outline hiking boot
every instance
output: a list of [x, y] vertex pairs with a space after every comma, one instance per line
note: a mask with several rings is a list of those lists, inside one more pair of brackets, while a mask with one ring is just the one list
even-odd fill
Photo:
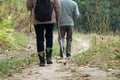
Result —
[[60, 57], [63, 58], [63, 53], [60, 53]]
[[47, 64], [52, 64], [52, 58], [51, 60], [52, 53], [52, 49], [51, 48], [47, 48], [46, 51], [46, 58]]
[[38, 52], [38, 54], [40, 62], [39, 66], [45, 66], [45, 53], [43, 52]]
[[66, 57], [71, 57], [71, 55], [72, 54], [68, 53], [67, 52]]
[[52, 64], [52, 60], [51, 59], [47, 59], [47, 64]]

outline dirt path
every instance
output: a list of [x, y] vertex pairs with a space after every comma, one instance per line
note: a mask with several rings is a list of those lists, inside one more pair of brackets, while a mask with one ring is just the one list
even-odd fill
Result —
[[[46, 67], [39, 67], [38, 64], [32, 66], [26, 69], [24, 69], [23, 68], [22, 73], [19, 73], [15, 74], [12, 76], [4, 80], [68, 80], [72, 78], [72, 73], [69, 71], [61, 71], [61, 70], [64, 65], [61, 63], [57, 63], [55, 57], [53, 60], [53, 64], [51, 65], [46, 65]], [[81, 48], [84, 46], [81, 46], [85, 44], [89, 45], [87, 44], [89, 43], [83, 43], [82, 42], [82, 39], [79, 39], [75, 38], [74, 41], [75, 39], [72, 51], [73, 55], [74, 54], [81, 50]], [[77, 43], [82, 43], [81, 45], [76, 46]], [[57, 36], [58, 35], [54, 35], [55, 40], [54, 38], [55, 41], [57, 37]]]
[[[53, 58], [53, 64], [51, 65], [46, 65], [46, 67], [39, 67], [38, 64], [33, 65], [30, 67], [22, 70], [22, 73], [19, 73], [15, 74], [12, 76], [6, 79], [3, 80], [120, 80], [118, 79], [113, 77], [109, 77], [107, 72], [106, 71], [102, 71], [96, 68], [87, 66], [76, 67], [72, 64], [69, 64], [69, 63], [65, 66], [61, 63], [56, 62], [56, 60], [57, 59]], [[83, 51], [87, 50], [90, 46], [90, 40], [83, 37], [76, 37], [75, 39], [74, 37], [74, 42], [72, 48], [72, 53], [73, 55], [81, 51]], [[76, 72], [78, 77], [77, 79], [74, 79], [74, 77], [73, 73]], [[56, 41], [56, 37], [57, 37], [55, 34], [55, 39]]]
[[45, 67], [40, 67], [37, 65], [32, 66], [29, 68], [23, 70], [22, 74], [15, 74], [11, 77], [5, 80], [64, 80], [64, 77], [69, 77], [72, 75], [68, 72], [59, 72], [58, 68], [59, 69], [60, 68], [60, 64], [57, 64], [55, 61], [53, 65], [48, 65]]

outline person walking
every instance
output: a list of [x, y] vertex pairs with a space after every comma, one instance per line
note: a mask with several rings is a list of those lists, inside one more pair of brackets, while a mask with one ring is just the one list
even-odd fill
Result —
[[[66, 57], [70, 57], [71, 55], [71, 50], [72, 36], [73, 32], [74, 20], [78, 18], [79, 17], [79, 13], [78, 6], [76, 2], [72, 0], [61, 0], [61, 15], [60, 19], [58, 23], [60, 30], [60, 34], [62, 35], [58, 37], [59, 43], [60, 44], [60, 38], [64, 46], [64, 42], [65, 36], [66, 34]], [[61, 49], [62, 49], [60, 45], [60, 56], [62, 58], [63, 58], [63, 54]], [[63, 47], [63, 53], [65, 49]]]
[[[32, 15], [34, 28], [35, 29], [36, 37], [37, 49], [38, 55], [40, 62], [39, 66], [45, 66], [46, 62], [48, 63], [46, 64], [52, 64], [52, 60], [51, 59], [52, 55], [53, 39], [53, 32], [54, 24], [55, 24], [57, 20], [59, 20], [61, 14], [61, 10], [60, 1], [58, 0], [50, 0], [51, 7], [52, 5], [52, 10], [51, 8], [52, 14], [51, 19], [50, 19], [46, 21], [45, 20], [41, 21], [36, 18], [36, 16], [39, 16], [44, 18], [46, 16], [41, 15], [37, 15], [35, 14], [35, 10], [38, 10], [36, 9], [36, 5], [39, 6], [43, 5], [43, 6], [46, 4], [35, 4], [37, 3], [37, 0], [27, 0], [26, 3], [26, 7], [27, 5], [28, 10], [32, 11]], [[38, 2], [41, 1], [41, 2], [48, 1], [49, 1], [49, 0], [38, 0]], [[49, 9], [45, 9], [45, 12], [46, 11], [50, 11]], [[42, 11], [39, 13], [44, 12], [44, 11], [43, 11]], [[54, 8], [53, 6], [54, 4]], [[44, 43], [45, 41], [45, 45]]]

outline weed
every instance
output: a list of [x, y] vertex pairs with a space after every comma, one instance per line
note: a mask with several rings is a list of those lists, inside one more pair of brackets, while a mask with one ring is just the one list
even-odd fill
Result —
[[120, 59], [120, 53], [117, 53], [116, 55], [116, 59]]
[[[119, 64], [120, 60], [119, 61], [120, 57], [120, 45], [119, 47], [120, 43], [120, 39], [118, 36], [116, 40], [116, 35], [114, 38], [113, 35], [111, 40], [110, 36], [103, 36], [106, 38], [102, 39], [98, 37], [102, 37], [100, 35], [96, 35], [94, 36], [92, 37], [95, 38], [96, 44], [93, 43], [92, 47], [87, 50], [86, 52], [82, 53], [80, 53], [74, 57], [76, 62], [77, 62], [77, 64], [81, 65], [85, 65], [89, 63], [89, 64], [94, 65], [102, 69], [107, 69], [111, 68], [116, 69], [120, 69], [120, 62]], [[92, 40], [94, 40], [93, 38]], [[99, 39], [101, 40], [98, 40]]]

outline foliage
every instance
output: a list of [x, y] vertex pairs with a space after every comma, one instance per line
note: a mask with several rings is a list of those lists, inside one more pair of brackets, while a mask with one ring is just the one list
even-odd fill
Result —
[[90, 49], [89, 49], [85, 52], [83, 52], [75, 56], [76, 62], [80, 65], [85, 65], [87, 64], [94, 65], [102, 69], [105, 69], [106, 70], [110, 68], [115, 69], [120, 69], [119, 65], [120, 67], [120, 38], [117, 36], [113, 37], [115, 36], [108, 36], [110, 35], [106, 36], [100, 35], [99, 36], [94, 34], [92, 37], [91, 41], [92, 45]]
[[14, 46], [14, 40], [13, 36], [14, 28], [13, 29], [11, 22], [12, 24], [11, 20], [12, 22], [12, 15], [11, 15], [6, 19], [2, 20], [0, 23], [0, 41], [1, 39], [0, 44], [1, 46], [4, 42], [6, 46], [11, 47], [9, 46]]
[[15, 40], [14, 41], [16, 47], [20, 47], [22, 45], [26, 45], [26, 44], [28, 40], [27, 34], [26, 36], [24, 33], [21, 33], [15, 32], [14, 37]]
[[58, 41], [55, 41], [53, 47], [53, 51], [52, 56], [59, 56], [59, 50], [60, 52], [59, 47]]
[[[119, 4], [120, 6], [120, 1], [118, 0], [73, 0], [76, 1], [78, 4], [79, 10], [81, 14], [77, 21], [75, 23], [75, 29], [80, 30], [78, 31], [95, 32], [100, 34], [105, 33], [109, 31], [115, 31], [119, 32], [120, 28], [120, 9]], [[8, 24], [3, 21], [8, 19], [7, 18], [7, 17], [12, 15], [12, 18], [10, 22], [11, 22], [9, 26], [12, 26], [14, 28], [13, 31], [17, 31], [28, 32], [27, 30], [29, 30], [29, 27], [24, 28], [26, 27], [24, 26], [28, 26], [29, 22], [29, 18], [27, 9], [25, 4], [26, 0], [18, 0], [20, 1], [12, 0], [0, 0], [0, 23], [3, 24], [3, 23], [7, 25]], [[2, 28], [1, 32], [1, 35], [6, 34]], [[12, 36], [13, 33], [9, 35], [11, 35], [11, 39], [13, 39], [14, 41], [14, 38], [12, 38]], [[1, 41], [0, 43], [4, 42], [5, 41]]]
[[114, 31], [114, 33], [117, 29], [119, 32], [120, 28], [120, 9], [119, 4], [120, 6], [120, 1], [118, 0], [73, 0], [76, 1], [78, 4], [79, 10], [81, 14], [80, 18], [76, 21], [75, 28], [80, 31], [82, 31], [95, 32], [100, 34], [105, 33], [110, 31]]
[[37, 55], [35, 55], [31, 57], [30, 57], [28, 62], [28, 58], [23, 59], [19, 59], [5, 60], [0, 60], [0, 66], [1, 64], [0, 69], [0, 78], [3, 78], [7, 76], [7, 75], [11, 75], [15, 73], [16, 72], [21, 72], [21, 69], [28, 66], [28, 65], [30, 61], [30, 65], [31, 64], [37, 61], [38, 61]]
[[6, 17], [12, 14], [13, 16], [14, 14], [13, 18], [13, 22], [14, 20], [13, 25], [15, 28], [15, 29], [19, 29], [20, 32], [20, 28], [21, 29], [27, 25], [28, 27], [27, 23], [28, 25], [28, 15], [27, 17], [28, 13], [25, 3], [27, 1], [23, 0], [18, 0], [20, 1], [13, 0], [9, 0], [5, 2], [4, 2], [2, 7], [1, 5], [1, 8], [4, 7], [1, 11], [3, 14], [0, 15], [3, 16], [2, 18]]
[[[26, 38], [25, 38], [24, 34], [22, 38], [22, 35], [21, 35], [17, 33], [16, 35], [16, 31], [20, 31], [18, 32], [22, 31], [19, 29], [26, 29], [22, 27], [25, 27], [28, 21], [27, 20], [29, 19], [25, 16], [27, 15], [27, 11], [24, 4], [25, 2], [25, 0], [15, 1], [17, 0], [0, 0], [0, 13], [1, 11], [0, 16], [0, 45], [2, 48], [6, 48], [6, 47], [8, 48], [17, 46], [17, 45], [22, 43], [23, 40], [24, 43]], [[21, 41], [19, 39], [21, 36], [22, 40]], [[25, 19], [26, 17], [27, 19]], [[24, 37], [25, 39], [23, 39]], [[17, 36], [19, 37], [16, 37]]]

